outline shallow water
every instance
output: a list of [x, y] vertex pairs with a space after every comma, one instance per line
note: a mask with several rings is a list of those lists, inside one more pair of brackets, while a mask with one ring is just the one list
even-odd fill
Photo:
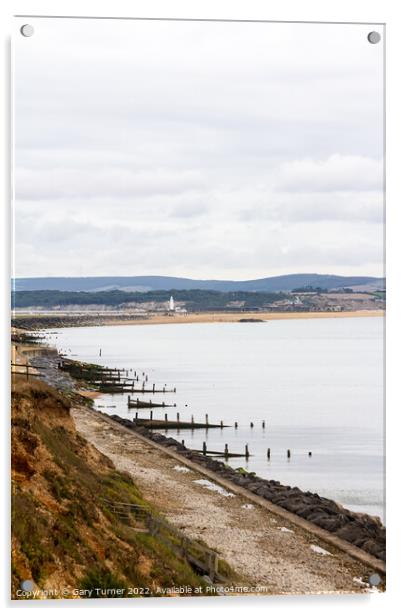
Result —
[[[383, 318], [286, 319], [261, 323], [217, 323], [65, 328], [49, 334], [49, 340], [70, 357], [111, 367], [129, 368], [148, 375], [148, 383], [177, 387], [177, 393], [156, 394], [153, 398], [176, 404], [177, 408], [153, 409], [153, 418], [163, 418], [165, 413], [174, 420], [178, 411], [182, 420], [204, 420], [207, 412], [211, 423], [218, 423], [221, 419], [232, 427], [221, 429], [168, 431], [191, 448], [201, 449], [205, 440], [209, 449], [222, 451], [226, 442], [230, 451], [243, 453], [247, 442], [251, 455], [247, 463], [244, 458], [232, 459], [231, 464], [236, 467], [241, 466], [262, 476], [314, 491], [334, 499], [352, 509], [384, 517], [383, 483]], [[95, 404], [102, 411], [132, 418], [136, 411], [127, 409], [127, 394], [115, 394], [98, 397]], [[149, 418], [149, 410], [138, 411], [140, 417]], [[268, 447], [272, 458], [267, 458]], [[238, 430], [233, 427], [237, 420]]]

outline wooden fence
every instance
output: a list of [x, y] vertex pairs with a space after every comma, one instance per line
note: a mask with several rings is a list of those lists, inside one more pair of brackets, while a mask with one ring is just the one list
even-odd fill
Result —
[[116, 514], [124, 522], [130, 524], [134, 519], [141, 524], [132, 528], [137, 532], [146, 532], [153, 536], [157, 536], [160, 541], [175, 551], [175, 553], [185, 560], [193, 567], [202, 573], [208, 575], [213, 583], [215, 581], [222, 582], [227, 579], [219, 573], [219, 558], [217, 552], [202, 544], [188, 537], [174, 526], [153, 512], [148, 508], [137, 504], [117, 502], [106, 499], [102, 499], [102, 501], [110, 511]]

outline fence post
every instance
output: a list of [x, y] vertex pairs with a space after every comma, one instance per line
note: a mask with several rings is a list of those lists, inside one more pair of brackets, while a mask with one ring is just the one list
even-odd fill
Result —
[[215, 578], [218, 571], [218, 558], [217, 554], [213, 552], [209, 552], [208, 555], [208, 566], [209, 576], [212, 582], [213, 582]]

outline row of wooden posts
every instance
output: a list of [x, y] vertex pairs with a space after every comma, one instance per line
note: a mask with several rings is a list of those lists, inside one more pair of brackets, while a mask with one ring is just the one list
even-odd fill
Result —
[[[228, 444], [225, 444], [224, 447], [224, 454], [223, 452], [224, 457], [230, 457], [232, 456], [241, 457], [241, 454], [230, 454]], [[221, 452], [208, 451], [206, 442], [203, 442], [203, 446], [202, 451], [203, 455], [207, 455], [208, 453], [213, 454], [215, 453], [220, 454]], [[245, 451], [244, 456], [247, 460], [250, 456], [248, 444], [245, 444]], [[271, 448], [267, 448], [267, 458], [270, 459], [271, 457]], [[289, 448], [286, 453], [288, 460], [291, 456], [291, 451]], [[311, 457], [313, 452], [309, 451], [307, 456]], [[185, 441], [182, 439], [182, 445], [185, 445]]]
[[[222, 428], [230, 426], [225, 425], [222, 419], [220, 420], [219, 424], [210, 424], [209, 419], [209, 415], [205, 413], [205, 427], [216, 426]], [[129, 395], [128, 398], [128, 405], [129, 405], [142, 402], [137, 398], [134, 402]], [[195, 422], [193, 413], [191, 415], [190, 424], [201, 423], [199, 422]], [[180, 423], [180, 412], [176, 412], [176, 419], [177, 423]], [[166, 424], [169, 421], [167, 413], [164, 413], [164, 420]], [[261, 425], [264, 430], [266, 426], [266, 421], [262, 419]], [[153, 421], [153, 412], [154, 411], [150, 410], [150, 420]], [[234, 424], [234, 428], [238, 430], [238, 423], [237, 420]], [[254, 422], [250, 422], [250, 427], [254, 429]], [[138, 419], [138, 410], [135, 414], [135, 418]], [[168, 406], [161, 402], [161, 407]], [[145, 404], [151, 404], [151, 400], [150, 402]]]
[[159, 540], [188, 562], [199, 571], [209, 576], [212, 582], [224, 582], [226, 579], [219, 570], [219, 558], [218, 553], [205, 545], [187, 537], [183, 532], [152, 511], [147, 507], [141, 505], [130, 503], [115, 502], [103, 498], [102, 501], [111, 512], [117, 514], [120, 519], [125, 523], [131, 525], [132, 521], [138, 520], [143, 526], [139, 526], [132, 527], [135, 532], [146, 532], [153, 536], [157, 536]]

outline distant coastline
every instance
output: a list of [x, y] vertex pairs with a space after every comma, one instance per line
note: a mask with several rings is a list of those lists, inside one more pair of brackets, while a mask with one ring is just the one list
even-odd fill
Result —
[[186, 315], [153, 315], [147, 318], [139, 318], [133, 319], [104, 321], [103, 325], [130, 325], [163, 324], [196, 323], [207, 323], [220, 322], [224, 323], [233, 322], [242, 322], [246, 319], [257, 323], [262, 321], [304, 319], [326, 318], [371, 317], [381, 317], [385, 316], [385, 310], [359, 310], [361, 311], [339, 312], [257, 312], [231, 313], [227, 312], [221, 313], [190, 313]]
[[254, 321], [256, 326], [262, 321], [328, 318], [352, 318], [385, 317], [385, 310], [357, 310], [355, 311], [342, 311], [338, 312], [332, 311], [321, 312], [317, 311], [305, 312], [298, 311], [292, 312], [209, 312], [182, 314], [178, 313], [170, 314], [152, 314], [145, 316], [127, 313], [114, 315], [98, 313], [76, 314], [56, 311], [47, 313], [17, 313], [12, 317], [12, 327], [24, 329], [41, 329], [71, 327], [106, 326], [135, 325], [178, 324], [211, 323], [235, 323], [244, 324], [244, 320]]

